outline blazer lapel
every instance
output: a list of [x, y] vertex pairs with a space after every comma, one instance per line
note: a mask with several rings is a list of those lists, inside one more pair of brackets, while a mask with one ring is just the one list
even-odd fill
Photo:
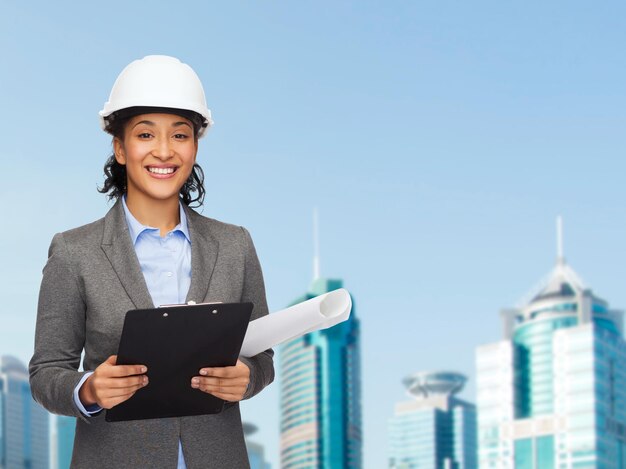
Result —
[[207, 297], [210, 283], [216, 262], [219, 244], [208, 232], [200, 226], [202, 221], [201, 216], [187, 206], [183, 205], [187, 218], [191, 242], [191, 282], [186, 301], [204, 302]]
[[145, 309], [154, 307], [131, 240], [122, 204], [119, 199], [105, 217], [103, 238], [101, 246], [118, 277], [122, 286], [137, 309]]

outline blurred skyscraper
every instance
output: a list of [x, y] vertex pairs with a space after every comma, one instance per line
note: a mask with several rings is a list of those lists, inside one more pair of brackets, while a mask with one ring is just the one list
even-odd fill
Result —
[[[279, 349], [281, 375], [281, 469], [349, 469], [362, 467], [362, 441], [359, 332], [359, 322], [353, 309], [348, 320], [328, 329], [311, 333], [282, 345]], [[342, 281], [316, 277], [308, 292], [293, 303], [298, 303], [342, 287]]]
[[395, 414], [389, 421], [389, 467], [393, 469], [473, 469], [477, 468], [476, 417], [476, 407], [454, 396], [462, 390], [467, 378], [459, 373], [441, 371], [418, 373], [408, 377], [404, 380], [408, 393], [413, 399], [409, 401], [396, 403]]
[[33, 400], [30, 392], [28, 371], [23, 363], [11, 356], [1, 356], [0, 362], [0, 467], [4, 469], [48, 469], [49, 461], [49, 414]]
[[566, 263], [560, 247], [556, 266], [540, 287], [521, 308], [502, 311], [504, 340], [477, 349], [477, 394], [479, 437], [479, 463], [481, 468], [551, 469], [572, 468], [626, 468], [626, 345], [623, 338], [622, 312], [611, 310], [607, 302], [594, 295]]
[[270, 469], [271, 467], [269, 463], [265, 461], [264, 450], [263, 446], [258, 443], [252, 441], [248, 438], [257, 431], [257, 427], [252, 424], [244, 422], [243, 427], [245, 436], [245, 440], [250, 464], [250, 469]]
[[69, 469], [71, 461], [75, 434], [76, 418], [67, 416], [58, 416], [52, 416], [51, 452], [50, 456], [51, 460], [50, 469]]

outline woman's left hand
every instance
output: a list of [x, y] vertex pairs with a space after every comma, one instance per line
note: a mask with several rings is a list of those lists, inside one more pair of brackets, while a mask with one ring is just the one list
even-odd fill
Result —
[[241, 401], [250, 381], [250, 371], [247, 365], [238, 359], [235, 366], [207, 368], [202, 368], [199, 372], [201, 376], [196, 376], [192, 378], [191, 383], [192, 387], [213, 395], [226, 401], [234, 402]]

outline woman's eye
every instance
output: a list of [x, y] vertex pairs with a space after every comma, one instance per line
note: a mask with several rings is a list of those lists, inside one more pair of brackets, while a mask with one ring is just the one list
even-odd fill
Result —
[[145, 132], [143, 133], [138, 134], [138, 137], [142, 139], [150, 138], [152, 134]]
[[185, 139], [189, 137], [185, 134], [176, 134], [173, 136], [177, 139]]

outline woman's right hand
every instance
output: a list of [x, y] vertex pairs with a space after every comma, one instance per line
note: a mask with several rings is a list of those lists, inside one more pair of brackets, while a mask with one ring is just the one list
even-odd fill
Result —
[[81, 403], [85, 406], [97, 404], [100, 408], [109, 409], [125, 401], [134, 395], [135, 392], [148, 384], [148, 378], [145, 374], [147, 371], [147, 367], [143, 365], [116, 365], [117, 355], [112, 355], [107, 360], [97, 367], [93, 374], [84, 382], [79, 391], [79, 396]]

